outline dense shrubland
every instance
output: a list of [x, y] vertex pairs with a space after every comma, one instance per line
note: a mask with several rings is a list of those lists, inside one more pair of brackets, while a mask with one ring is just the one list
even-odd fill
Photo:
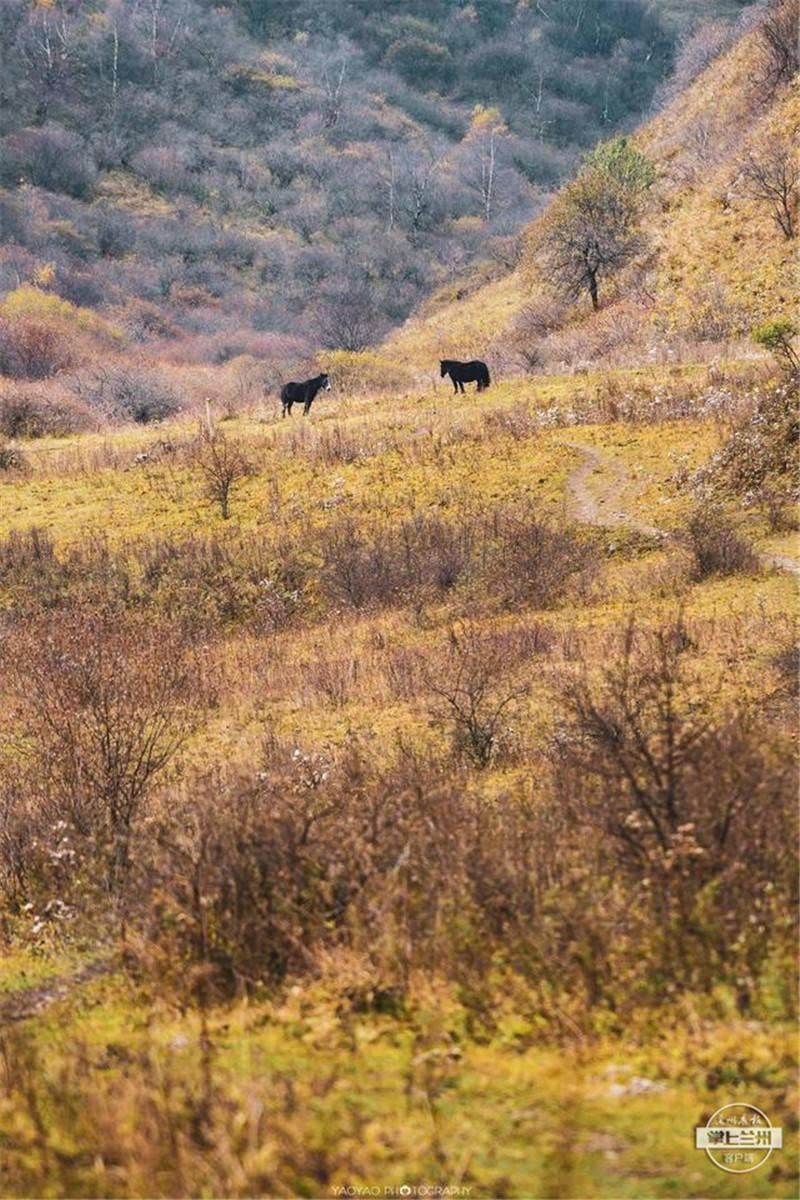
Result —
[[[218, 506], [201, 533], [83, 536], [57, 543], [43, 531], [14, 532], [0, 543], [0, 592], [4, 607], [0, 872], [6, 937], [56, 943], [123, 932], [133, 976], [189, 1004], [318, 978], [332, 955], [347, 953], [371, 984], [362, 1003], [402, 1011], [415, 972], [432, 971], [455, 988], [476, 1029], [489, 1027], [495, 990], [523, 985], [543, 1030], [560, 1032], [560, 999], [583, 1025], [621, 1022], [686, 991], [712, 997], [727, 989], [743, 1010], [775, 1006], [774, 975], [791, 942], [792, 820], [790, 635], [770, 614], [706, 619], [693, 595], [734, 575], [765, 585], [764, 567], [724, 500], [748, 487], [787, 484], [798, 443], [791, 396], [784, 385], [754, 384], [746, 374], [699, 391], [691, 380], [655, 396], [641, 379], [628, 391], [613, 374], [582, 390], [578, 380], [561, 414], [508, 401], [427, 435], [384, 414], [353, 422], [230, 433], [227, 423], [197, 436], [183, 426], [100, 460], [102, 471], [137, 472], [170, 504], [187, 491]], [[397, 456], [408, 473], [426, 464], [445, 498], [461, 456], [499, 454], [513, 473], [512, 456], [577, 423], [662, 433], [700, 414], [716, 422], [720, 447], [703, 472], [674, 471], [674, 489], [689, 496], [687, 514], [667, 539], [580, 527], [530, 495], [442, 505], [421, 492], [390, 502], [365, 481], [355, 493], [337, 471], [375, 469]], [[655, 608], [619, 630], [617, 576], [632, 571]], [[288, 463], [312, 483], [298, 498], [279, 483]], [[261, 498], [255, 521], [236, 521], [253, 487]], [[254, 732], [239, 748], [221, 749], [242, 720]], [[34, 478], [58, 479], [58, 467], [35, 465]], [[65, 458], [71, 477], [87, 469]]]
[[[794, 791], [788, 744], [789, 699], [773, 683], [769, 701], [734, 693], [746, 680], [717, 679], [707, 669], [710, 631], [683, 619], [605, 636], [602, 667], [594, 643], [522, 625], [516, 632], [458, 630], [413, 665], [414, 691], [453, 738], [425, 751], [402, 738], [395, 749], [371, 747], [355, 734], [340, 746], [307, 750], [268, 734], [257, 758], [205, 771], [170, 767], [187, 736], [231, 692], [222, 657], [205, 642], [194, 646], [166, 627], [92, 606], [44, 618], [15, 631], [5, 651], [14, 667], [4, 683], [26, 735], [26, 752], [4, 783], [2, 882], [7, 933], [34, 925], [58, 937], [106, 918], [109, 902], [142, 950], [139, 965], [191, 1001], [315, 975], [326, 952], [346, 948], [362, 958], [374, 987], [402, 1004], [411, 971], [432, 970], [474, 997], [475, 1020], [487, 1021], [491, 989], [517, 973], [539, 995], [544, 1017], [550, 997], [569, 994], [571, 1008], [624, 1014], [664, 1002], [664, 991], [710, 991], [725, 983], [755, 1006], [791, 936]], [[494, 794], [480, 786], [485, 767], [502, 762], [526, 768]], [[538, 733], [523, 702], [532, 693], [556, 707]], [[397, 675], [401, 662], [383, 646], [379, 670]], [[319, 681], [320, 660], [300, 671]], [[270, 642], [264, 643], [263, 671], [270, 672]]]
[[361, 349], [395, 324], [437, 283], [485, 254], [514, 254], [505, 244], [596, 139], [642, 112], [671, 66], [676, 31], [638, 0], [527, 7], [504, 2], [415, 4], [409, 0], [378, 17], [362, 5], [207, 4], [202, 0], [144, 0], [131, 6], [113, 3], [32, 5], [11, 0], [2, 13], [3, 114], [0, 129], [0, 290], [9, 291], [46, 272], [48, 291], [109, 315], [128, 335], [157, 345], [182, 333], [206, 359], [222, 352], [215, 338], [272, 331], [297, 335], [303, 346]]

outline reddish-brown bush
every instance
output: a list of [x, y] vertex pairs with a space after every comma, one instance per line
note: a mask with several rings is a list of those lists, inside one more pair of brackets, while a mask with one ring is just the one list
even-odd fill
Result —
[[73, 354], [64, 335], [52, 326], [40, 321], [22, 318], [11, 320], [0, 317], [0, 374], [19, 379], [47, 379], [68, 367], [74, 362]]
[[69, 434], [86, 431], [93, 425], [91, 415], [67, 393], [58, 392], [52, 395], [41, 392], [20, 389], [0, 395], [0, 433], [10, 438], [35, 438], [49, 436], [65, 436]]
[[695, 579], [701, 580], [717, 575], [728, 575], [740, 573], [756, 574], [759, 569], [759, 558], [750, 545], [738, 532], [730, 520], [720, 509], [703, 505], [696, 510], [687, 525], [685, 540], [694, 558]]
[[54, 812], [81, 838], [97, 845], [105, 857], [109, 887], [120, 886], [128, 866], [131, 840], [141, 809], [153, 781], [179, 749], [193, 723], [192, 684], [184, 640], [176, 627], [124, 616], [119, 610], [88, 607], [67, 612], [19, 627], [3, 646], [4, 660], [42, 790]]
[[647, 909], [652, 925], [652, 986], [661, 972], [678, 987], [710, 987], [715, 977], [734, 978], [738, 968], [756, 975], [768, 951], [763, 925], [776, 915], [771, 896], [778, 883], [791, 889], [794, 867], [787, 852], [786, 831], [795, 824], [791, 762], [757, 709], [741, 703], [728, 707], [713, 700], [719, 685], [692, 656], [697, 644], [681, 619], [655, 631], [639, 630], [631, 622], [618, 645], [607, 649], [610, 664], [599, 672], [586, 660], [579, 676], [566, 682], [561, 694], [566, 718], [554, 744], [557, 796], [573, 822], [586, 822], [609, 837], [615, 863], [636, 883], [638, 903]]

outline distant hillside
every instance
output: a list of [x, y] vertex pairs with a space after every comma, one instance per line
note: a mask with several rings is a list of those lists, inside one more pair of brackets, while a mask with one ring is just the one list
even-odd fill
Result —
[[[746, 340], [753, 325], [770, 317], [797, 315], [797, 240], [784, 237], [769, 200], [758, 197], [747, 175], [747, 162], [782, 163], [797, 208], [797, 130], [800, 125], [800, 98], [797, 76], [772, 77], [763, 23], [751, 21], [745, 31], [634, 137], [634, 144], [655, 164], [656, 176], [643, 221], [643, 249], [606, 289], [600, 313], [592, 314], [587, 295], [565, 306], [541, 270], [536, 246], [546, 213], [528, 228], [524, 257], [518, 268], [484, 286], [472, 287], [468, 278], [443, 289], [392, 338], [385, 352], [425, 366], [443, 356], [491, 355], [500, 367], [513, 373], [533, 369], [709, 357]], [[758, 16], [782, 11], [792, 23], [798, 0], [786, 0], [756, 12]]]
[[370, 0], [131, 0], [6, 0], [0, 7], [0, 296], [30, 284], [101, 315], [133, 344], [186, 361], [221, 361], [247, 350], [261, 357], [286, 357], [325, 345], [356, 349], [381, 337], [437, 286], [482, 257], [500, 274], [516, 261], [515, 233], [572, 170], [582, 150], [644, 112], [673, 64], [678, 26], [642, 0], [554, 0], [542, 5], [503, 0], [395, 0], [390, 6]]

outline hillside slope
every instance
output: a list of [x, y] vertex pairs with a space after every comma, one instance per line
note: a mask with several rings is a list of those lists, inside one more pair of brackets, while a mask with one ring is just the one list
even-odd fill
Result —
[[320, 345], [357, 349], [378, 339], [437, 285], [480, 255], [494, 258], [558, 183], [571, 174], [581, 150], [640, 114], [671, 67], [677, 36], [643, 0], [567, 0], [539, 8], [496, 0], [471, 5], [459, 0], [396, 0], [387, 11], [369, 2], [288, 4], [269, 0], [144, 0], [140, 3], [8, 0], [0, 9], [0, 294], [30, 282], [107, 316], [148, 352], [188, 361], [222, 361], [246, 350], [264, 358], [288, 358]]
[[553, 300], [547, 281], [537, 275], [535, 241], [544, 216], [527, 229], [528, 249], [521, 267], [483, 287], [472, 288], [468, 279], [444, 290], [390, 339], [384, 353], [425, 368], [441, 357], [490, 356], [511, 375], [525, 370], [520, 348], [539, 341], [544, 364], [552, 368], [619, 362], [706, 358], [747, 337], [751, 326], [773, 316], [791, 316], [796, 310], [796, 241], [787, 240], [777, 227], [768, 204], [749, 195], [741, 172], [744, 160], [771, 142], [786, 144], [795, 139], [800, 122], [800, 93], [797, 78], [768, 89], [760, 84], [761, 32], [758, 27], [745, 33], [661, 113], [646, 122], [632, 140], [653, 161], [658, 177], [644, 222], [646, 249], [609, 289], [601, 312], [592, 315], [587, 297], [568, 309], [549, 338], [525, 323], [524, 310], [531, 304], [537, 309]]

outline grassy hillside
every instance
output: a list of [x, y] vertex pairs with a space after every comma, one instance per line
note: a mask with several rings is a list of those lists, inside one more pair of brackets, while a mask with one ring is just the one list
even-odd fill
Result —
[[[771, 317], [797, 317], [796, 243], [783, 237], [773, 218], [770, 204], [749, 195], [741, 170], [748, 156], [774, 140], [795, 146], [789, 153], [797, 170], [796, 132], [800, 115], [796, 84], [769, 89], [759, 82], [763, 50], [761, 33], [756, 27], [710, 65], [690, 87], [636, 133], [634, 142], [654, 163], [658, 177], [644, 221], [645, 250], [613, 284], [599, 313], [592, 317], [587, 297], [562, 313], [546, 278], [538, 274], [535, 244], [541, 219], [527, 233], [530, 248], [522, 267], [483, 287], [471, 285], [469, 278], [448, 286], [388, 342], [386, 353], [421, 366], [442, 357], [493, 357], [510, 374], [526, 370], [523, 351], [538, 350], [546, 367], [677, 359], [687, 361], [729, 355], [747, 347], [751, 327]], [[550, 332], [524, 316], [527, 309], [547, 312], [548, 306], [555, 316]]]
[[[549, 293], [532, 249], [571, 187], [529, 232], [522, 261], [452, 279], [381, 347], [324, 352], [333, 382], [305, 416], [280, 417], [276, 358], [264, 393], [267, 358], [182, 359], [163, 327], [160, 356], [131, 354], [128, 328], [113, 310], [60, 297], [47, 270], [0, 300], [0, 364], [0, 441], [0, 1185], [6, 1197], [455, 1195], [473, 1197], [788, 1197], [797, 1195], [797, 577], [798, 388], [790, 323], [776, 355], [743, 350], [751, 322], [794, 315], [787, 277], [795, 244], [736, 182], [739, 156], [797, 122], [796, 79], [764, 89], [757, 29], [744, 37], [634, 139], [656, 166], [632, 258], [602, 283], [600, 308]], [[744, 1178], [718, 1169], [695, 1145], [694, 1131], [724, 1104], [754, 1104], [784, 1130], [784, 1147]], [[234, 6], [256, 38], [268, 10], [295, 50], [312, 42], [310, 5]], [[458, 396], [437, 373], [440, 356], [488, 356], [492, 387]], [[114, 170], [102, 182], [159, 220], [173, 202]], [[509, 6], [476, 4], [470, 22], [500, 18]], [[319, 6], [334, 25], [364, 6]]]
[[[717, 477], [716, 515], [697, 523], [698, 502], [708, 510], [709, 467], [752, 423], [752, 370], [649, 369], [501, 384], [476, 401], [431, 391], [389, 402], [333, 394], [304, 422], [255, 412], [222, 422], [217, 437], [245, 452], [252, 470], [233, 487], [229, 520], [207, 499], [202, 446], [191, 423], [28, 444], [25, 469], [4, 473], [0, 582], [7, 627], [2, 718], [5, 800], [0, 878], [4, 899], [2, 1168], [8, 1195], [334, 1194], [343, 1186], [461, 1184], [480, 1196], [740, 1195], [737, 1183], [695, 1152], [690, 1130], [721, 1103], [743, 1098], [792, 1127], [791, 854], [792, 621], [797, 538], [771, 526], [768, 504], [738, 512], [728, 468]], [[610, 757], [616, 791], [602, 788], [579, 746], [583, 690], [624, 720], [615, 689], [626, 628], [634, 689], [674, 690], [678, 738], [702, 737], [702, 751], [677, 768], [680, 825], [643, 874], [614, 830], [615, 803], [636, 804]], [[142, 732], [173, 748], [136, 802], [119, 880], [113, 829], [91, 781], [118, 770], [102, 749], [105, 728], [134, 752]], [[748, 1196], [794, 1195], [797, 1163], [791, 1150], [748, 1184]], [[739, 796], [727, 851], [713, 842], [720, 806]], [[654, 712], [644, 706], [639, 734], [659, 762], [664, 750]], [[682, 865], [666, 917], [648, 880], [669, 884], [676, 853]]]

